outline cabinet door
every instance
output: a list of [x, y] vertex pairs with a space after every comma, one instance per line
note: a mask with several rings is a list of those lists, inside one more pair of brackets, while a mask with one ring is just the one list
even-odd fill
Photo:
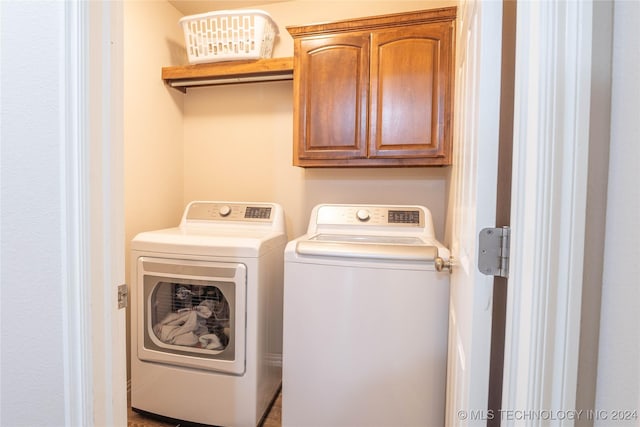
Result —
[[294, 78], [294, 97], [296, 104], [294, 111], [294, 131], [296, 142], [294, 146], [294, 164], [302, 166], [322, 166], [323, 160], [331, 160], [327, 165], [342, 160], [365, 158], [367, 154], [367, 115], [369, 76], [369, 33], [351, 33], [347, 35], [334, 35], [296, 40], [295, 68], [298, 72]]
[[451, 87], [453, 54], [452, 49], [453, 26], [451, 21], [410, 26], [394, 29], [379, 30], [372, 33], [371, 72], [371, 99], [369, 158], [381, 158], [426, 159], [427, 164], [450, 164], [451, 133], [449, 128], [451, 117]]

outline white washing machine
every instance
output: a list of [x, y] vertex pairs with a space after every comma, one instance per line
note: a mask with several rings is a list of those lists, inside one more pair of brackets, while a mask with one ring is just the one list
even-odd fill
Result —
[[282, 426], [355, 427], [444, 426], [449, 289], [449, 273], [440, 271], [450, 256], [448, 250], [435, 239], [430, 211], [420, 206], [320, 205], [313, 209], [306, 234], [288, 243], [285, 252], [283, 377], [282, 394]]
[[137, 234], [132, 243], [131, 378], [131, 406], [135, 411], [193, 423], [224, 426], [257, 426], [275, 397], [281, 384], [283, 253], [287, 241], [283, 210], [279, 205], [270, 203], [219, 202], [197, 201], [187, 205], [179, 227]]

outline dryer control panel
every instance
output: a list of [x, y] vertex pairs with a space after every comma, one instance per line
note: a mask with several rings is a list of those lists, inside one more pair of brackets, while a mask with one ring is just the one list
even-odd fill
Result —
[[211, 202], [191, 202], [186, 210], [182, 221], [226, 221], [259, 222], [272, 222], [274, 217], [275, 210], [275, 206], [271, 204], [259, 203]]

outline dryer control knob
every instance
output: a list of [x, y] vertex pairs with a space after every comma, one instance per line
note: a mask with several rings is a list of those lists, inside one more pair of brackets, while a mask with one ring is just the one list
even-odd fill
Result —
[[368, 221], [370, 218], [370, 214], [368, 210], [364, 209], [361, 209], [357, 211], [356, 216], [357, 217], [359, 221], [364, 222]]
[[227, 216], [231, 213], [231, 208], [227, 205], [225, 205], [220, 208], [219, 212], [222, 217], [226, 217]]

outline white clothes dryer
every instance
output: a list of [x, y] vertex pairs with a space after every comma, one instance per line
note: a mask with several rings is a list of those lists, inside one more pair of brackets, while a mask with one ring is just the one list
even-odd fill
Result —
[[133, 410], [178, 421], [221, 426], [257, 426], [277, 393], [281, 383], [282, 333], [283, 253], [287, 241], [283, 210], [277, 203], [261, 203], [194, 201], [187, 206], [178, 227], [138, 234], [132, 241], [131, 372], [131, 405]]
[[288, 243], [285, 250], [283, 379], [282, 390], [282, 425], [292, 427], [444, 426], [446, 382], [449, 291], [449, 274], [435, 267], [446, 263], [450, 252], [435, 239], [430, 211], [420, 206], [320, 205], [313, 209], [306, 234]]

